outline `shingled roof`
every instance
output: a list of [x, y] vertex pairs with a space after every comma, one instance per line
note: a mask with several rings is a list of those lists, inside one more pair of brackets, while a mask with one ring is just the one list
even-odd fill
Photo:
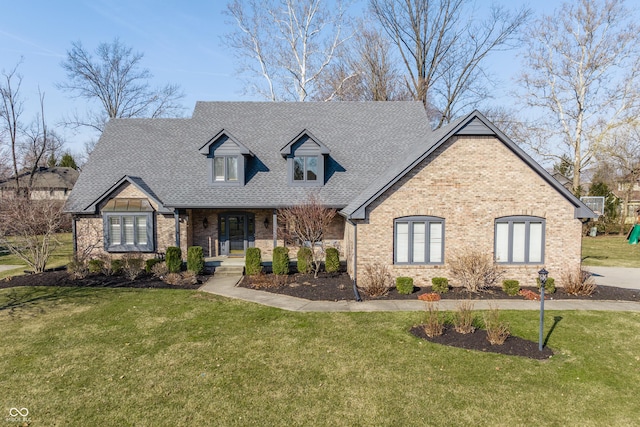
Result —
[[[277, 208], [303, 202], [310, 192], [316, 192], [324, 204], [343, 209], [392, 165], [396, 164], [405, 153], [424, 143], [431, 132], [421, 102], [274, 103], [270, 102], [198, 102], [191, 118], [179, 119], [115, 119], [110, 121], [83, 170], [66, 204], [66, 210], [75, 213], [95, 213], [97, 199], [126, 176], [147, 187], [162, 205], [168, 208]], [[288, 185], [286, 162], [280, 150], [305, 129], [331, 150], [326, 165], [325, 186], [313, 189]], [[233, 135], [235, 139], [255, 155], [247, 163], [245, 186], [217, 187], [209, 183], [207, 157], [198, 151], [222, 130]]]
[[[77, 170], [67, 167], [40, 167], [35, 171], [32, 189], [45, 189], [49, 190], [56, 189], [62, 189], [71, 190], [74, 186], [79, 174]], [[14, 177], [0, 182], [0, 188], [15, 188], [16, 184]], [[31, 174], [30, 171], [19, 174], [20, 186], [26, 186]]]

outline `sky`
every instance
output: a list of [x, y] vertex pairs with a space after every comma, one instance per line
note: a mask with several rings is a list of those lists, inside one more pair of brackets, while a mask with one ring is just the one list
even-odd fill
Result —
[[[0, 26], [0, 70], [9, 71], [21, 61], [18, 71], [22, 76], [21, 96], [25, 101], [24, 120], [29, 121], [39, 110], [38, 89], [45, 93], [45, 114], [50, 127], [60, 122], [75, 111], [82, 112], [86, 102], [58, 89], [55, 84], [65, 81], [65, 73], [60, 65], [72, 43], [79, 40], [91, 52], [102, 42], [110, 42], [117, 38], [126, 45], [143, 54], [142, 66], [150, 70], [153, 75], [152, 86], [163, 86], [168, 83], [178, 84], [186, 94], [182, 101], [186, 116], [190, 115], [197, 101], [237, 101], [263, 100], [242, 94], [242, 81], [238, 78], [233, 53], [223, 45], [223, 35], [229, 31], [228, 17], [222, 14], [227, 2], [223, 0], [91, 0], [87, 1], [73, 0], [0, 0], [0, 8], [4, 17]], [[511, 78], [519, 71], [515, 50], [490, 57], [490, 68], [501, 83], [497, 88], [498, 99], [509, 105], [508, 89], [512, 84]], [[537, 14], [552, 12], [561, 2], [550, 0], [499, 0], [495, 2], [515, 9], [526, 4]], [[79, 132], [57, 128], [66, 140], [66, 146], [74, 153], [81, 153], [85, 141], [98, 138], [96, 134], [88, 131]], [[366, 0], [356, 0], [351, 9], [356, 12], [364, 7]], [[479, 7], [491, 3], [487, 0], [476, 0]], [[628, 1], [628, 6], [640, 5], [640, 0]]]

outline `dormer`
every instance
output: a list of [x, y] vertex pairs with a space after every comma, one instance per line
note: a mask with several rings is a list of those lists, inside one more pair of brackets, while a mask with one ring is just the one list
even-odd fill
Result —
[[305, 129], [280, 150], [281, 155], [287, 159], [287, 172], [289, 185], [294, 186], [323, 186], [325, 177], [325, 160], [331, 151], [309, 132]]
[[207, 156], [209, 160], [209, 184], [217, 186], [243, 186], [245, 183], [245, 170], [246, 158], [255, 156], [250, 150], [236, 139], [227, 131], [223, 129], [198, 150], [200, 153]]

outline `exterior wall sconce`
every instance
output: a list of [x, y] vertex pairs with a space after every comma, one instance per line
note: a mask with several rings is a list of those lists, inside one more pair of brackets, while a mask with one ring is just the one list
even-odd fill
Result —
[[202, 224], [204, 229], [208, 228], [208, 218], [206, 217], [204, 217]]
[[265, 229], [268, 229], [269, 227], [269, 220], [268, 215], [266, 218], [265, 216], [264, 225]]

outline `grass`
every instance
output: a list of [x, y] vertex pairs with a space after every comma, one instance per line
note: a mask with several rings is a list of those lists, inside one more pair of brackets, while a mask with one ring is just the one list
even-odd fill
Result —
[[629, 267], [640, 268], [640, 245], [630, 245], [624, 236], [609, 236], [587, 237], [583, 237], [582, 246], [583, 265], [590, 266]]
[[[68, 264], [73, 255], [73, 248], [72, 233], [60, 233], [56, 235], [61, 244], [53, 253], [47, 264], [47, 268], [56, 268]], [[0, 279], [10, 276], [15, 276], [20, 274], [24, 274], [24, 271], [27, 267], [23, 261], [13, 254], [5, 252], [0, 252], [4, 255], [0, 255], [0, 265], [18, 265], [21, 267], [0, 272]]]
[[[162, 425], [320, 425], [341, 426], [364, 425], [580, 425], [634, 425], [640, 417], [640, 406], [629, 404], [629, 397], [640, 394], [640, 313], [570, 312], [546, 312], [547, 332], [557, 316], [559, 320], [547, 342], [558, 354], [545, 362], [447, 347], [418, 340], [407, 332], [411, 326], [421, 322], [425, 313], [293, 313], [193, 291], [62, 288], [14, 288], [0, 291], [0, 328], [3, 332], [3, 344], [0, 348], [0, 398], [5, 414], [11, 407], [28, 408], [32, 425]], [[503, 318], [510, 323], [512, 334], [537, 341], [538, 312], [502, 312]]]

